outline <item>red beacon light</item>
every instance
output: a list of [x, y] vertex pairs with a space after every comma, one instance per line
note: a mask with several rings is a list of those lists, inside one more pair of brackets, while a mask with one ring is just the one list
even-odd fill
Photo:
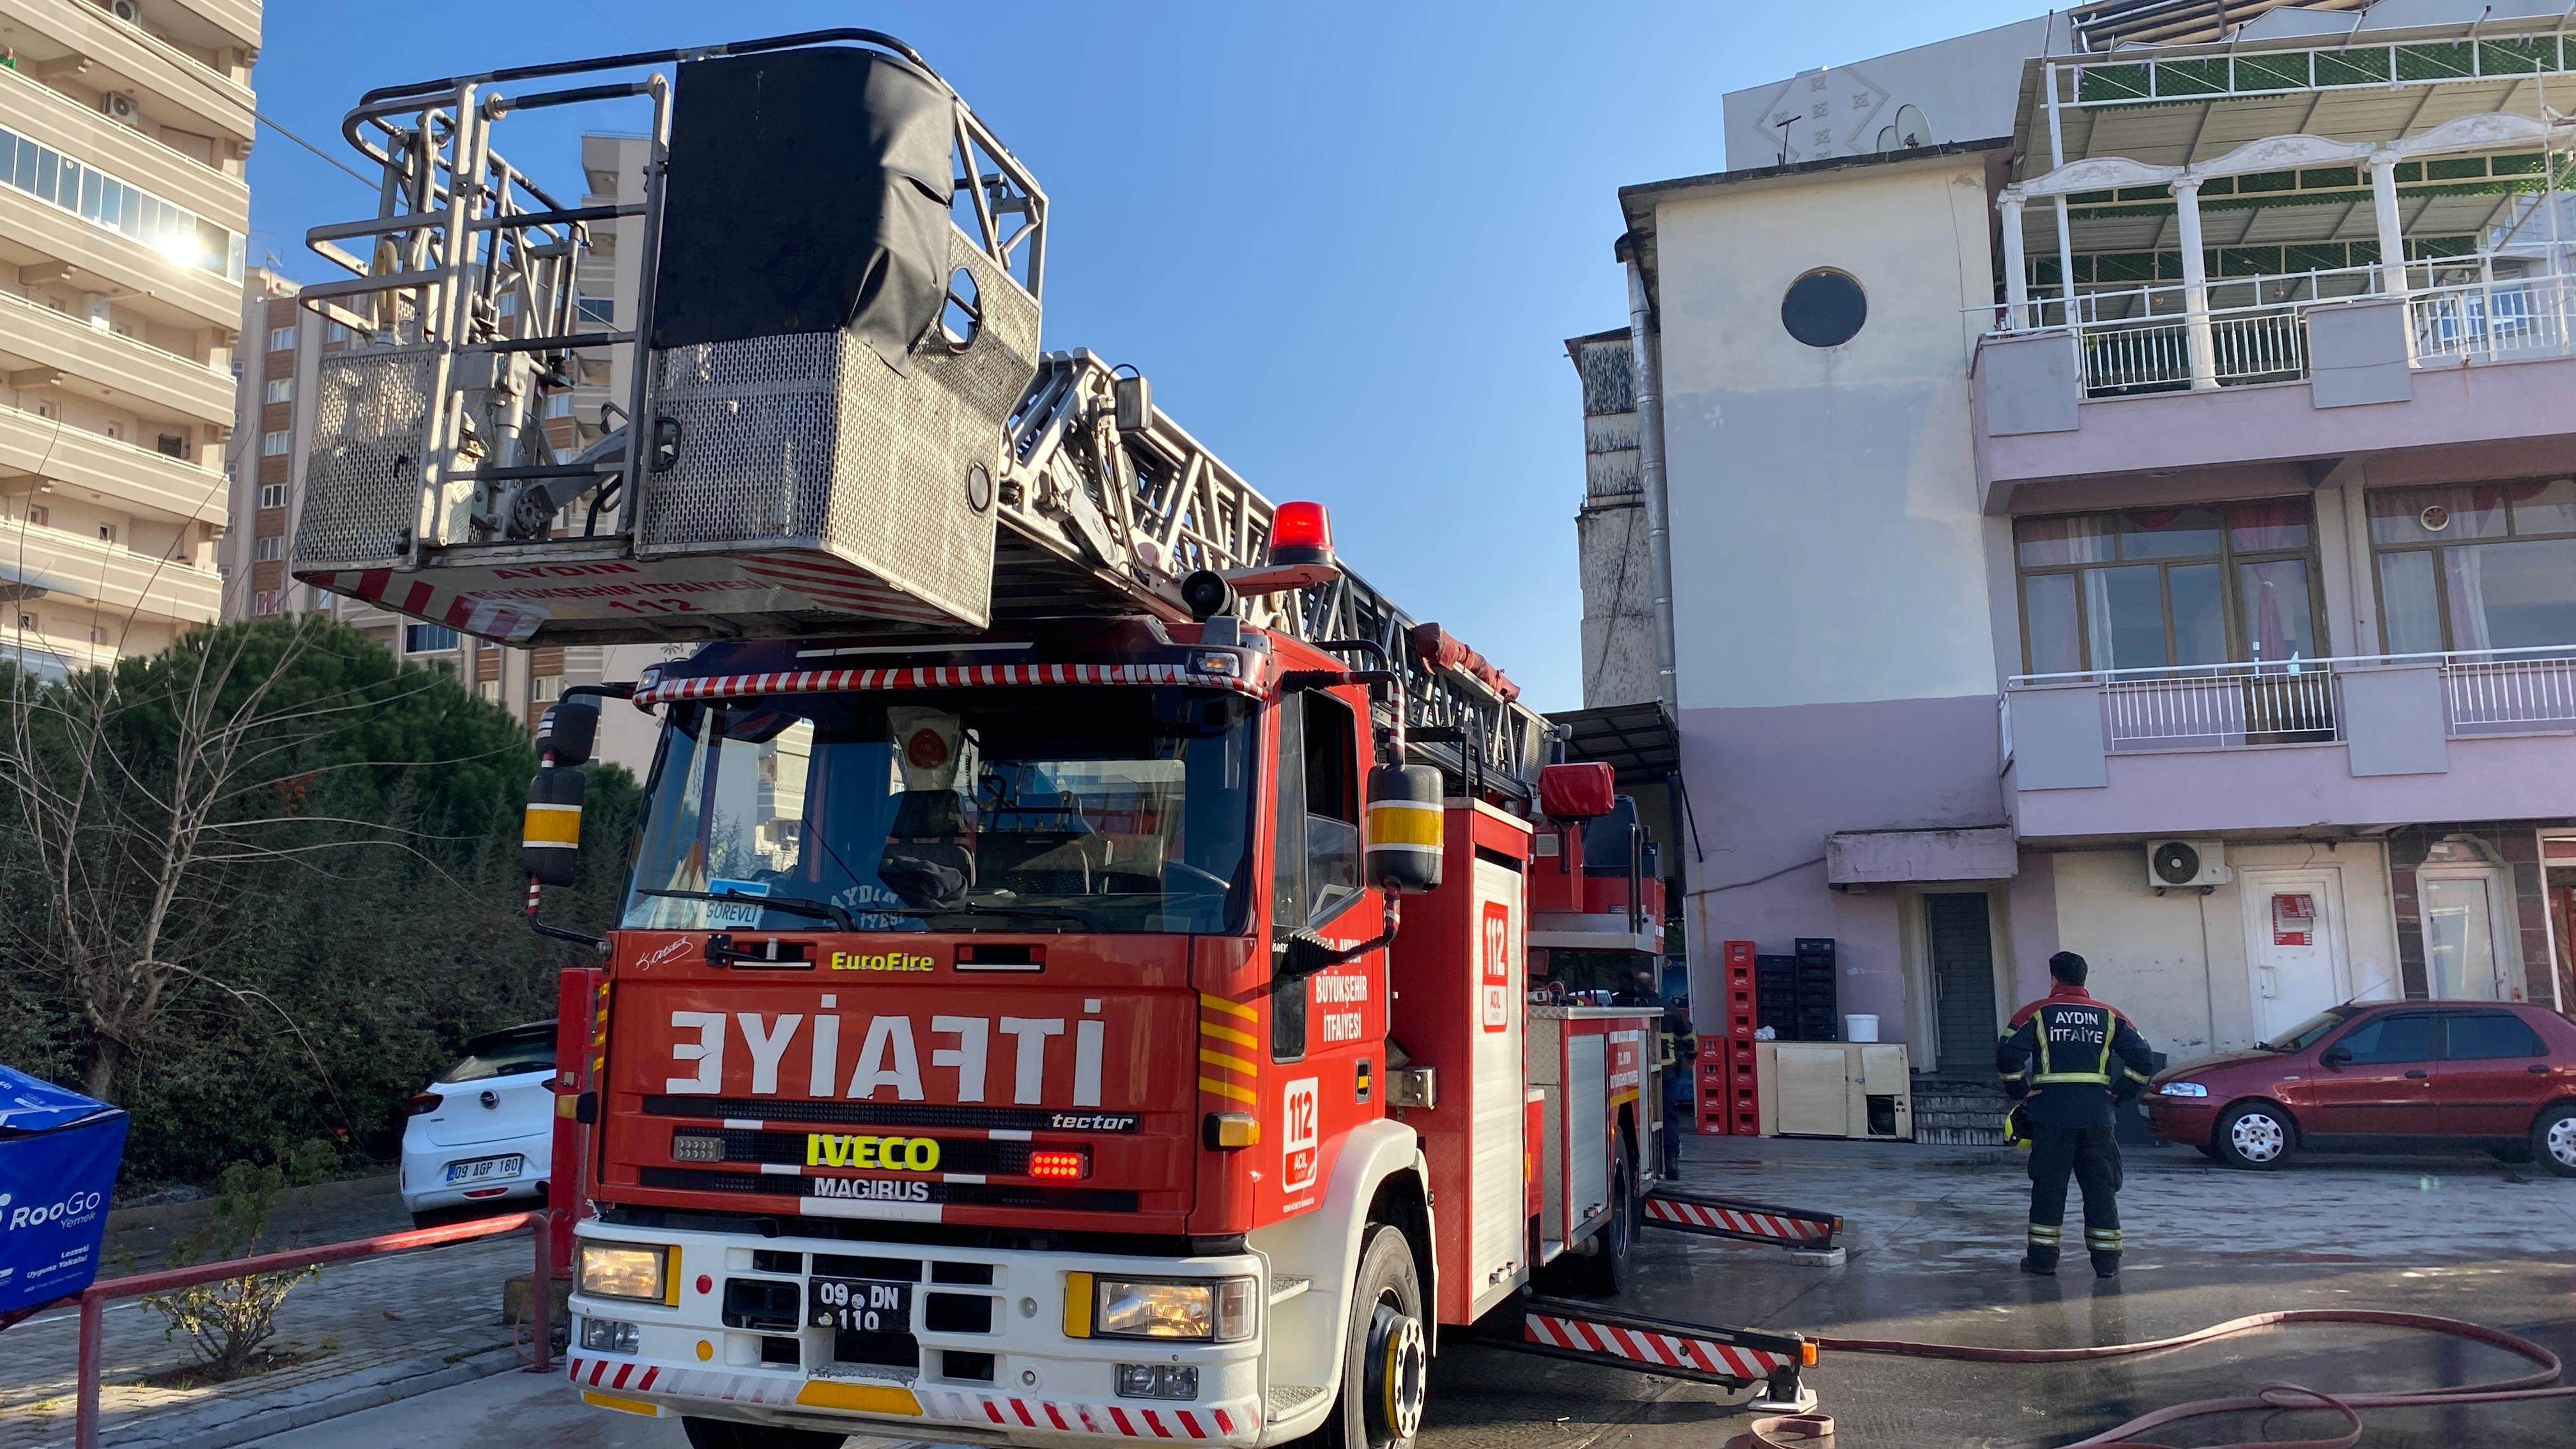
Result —
[[1321, 503], [1309, 501], [1293, 501], [1279, 504], [1274, 511], [1266, 563], [1271, 567], [1306, 565], [1336, 566], [1327, 511]]

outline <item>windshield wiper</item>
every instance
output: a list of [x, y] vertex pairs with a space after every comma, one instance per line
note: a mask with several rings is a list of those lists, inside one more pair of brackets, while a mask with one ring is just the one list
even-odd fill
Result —
[[1106, 931], [1106, 926], [1096, 915], [1068, 905], [981, 903], [968, 901], [951, 906], [905, 911], [926, 921], [934, 917], [965, 915], [980, 915], [1069, 921], [1091, 931]]
[[738, 891], [714, 892], [663, 889], [648, 889], [636, 892], [641, 896], [727, 903], [749, 904], [777, 910], [789, 914], [830, 921], [836, 928], [844, 932], [855, 932], [857, 928], [848, 911], [836, 904], [797, 896], [772, 894], [759, 895]]

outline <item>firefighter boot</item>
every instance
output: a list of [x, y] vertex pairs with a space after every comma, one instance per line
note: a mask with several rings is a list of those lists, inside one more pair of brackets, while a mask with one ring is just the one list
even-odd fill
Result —
[[2052, 1276], [2057, 1272], [2060, 1253], [2060, 1230], [2059, 1225], [2032, 1223], [2028, 1225], [2028, 1246], [2020, 1265], [2021, 1271], [2038, 1276]]

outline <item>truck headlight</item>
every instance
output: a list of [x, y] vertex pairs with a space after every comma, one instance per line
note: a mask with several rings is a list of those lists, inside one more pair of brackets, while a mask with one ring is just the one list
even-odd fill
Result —
[[630, 1322], [589, 1318], [583, 1318], [579, 1343], [584, 1350], [630, 1354], [638, 1353], [640, 1338], [639, 1325]]
[[576, 1280], [578, 1289], [583, 1295], [677, 1305], [677, 1247], [583, 1240], [578, 1246]]
[[1250, 1338], [1254, 1327], [1256, 1279], [1246, 1278], [1211, 1280], [1149, 1280], [1115, 1279], [1074, 1272], [1068, 1275], [1067, 1336], [1189, 1340], [1233, 1342]]
[[2162, 1095], [2169, 1097], [2192, 1098], [2206, 1098], [2209, 1094], [2206, 1087], [2202, 1084], [2184, 1081], [2168, 1083], [2160, 1089]]

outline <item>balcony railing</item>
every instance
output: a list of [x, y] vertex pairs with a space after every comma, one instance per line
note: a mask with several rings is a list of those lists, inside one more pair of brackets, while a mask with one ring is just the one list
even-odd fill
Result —
[[[2418, 366], [2569, 353], [2576, 293], [2567, 274], [2546, 270], [2546, 258], [2499, 254], [2410, 262], [2405, 269], [2414, 360]], [[2188, 288], [2182, 283], [2161, 283], [2031, 299], [2032, 324], [2041, 329], [2068, 328], [2076, 338], [2085, 397], [2096, 398], [2188, 389], [2194, 385]], [[2304, 380], [2312, 374], [2306, 313], [2317, 305], [2383, 294], [2381, 268], [2365, 266], [2287, 274], [2216, 278], [2206, 284], [2210, 374], [2205, 383], [2226, 386]]]
[[2344, 739], [2343, 681], [2354, 671], [2432, 664], [2441, 676], [2445, 733], [2454, 738], [2513, 733], [2576, 731], [2576, 645], [2527, 648], [2015, 676], [2007, 691], [2093, 686], [2100, 700], [2104, 749], [2114, 753], [2192, 750], [2330, 743]]

